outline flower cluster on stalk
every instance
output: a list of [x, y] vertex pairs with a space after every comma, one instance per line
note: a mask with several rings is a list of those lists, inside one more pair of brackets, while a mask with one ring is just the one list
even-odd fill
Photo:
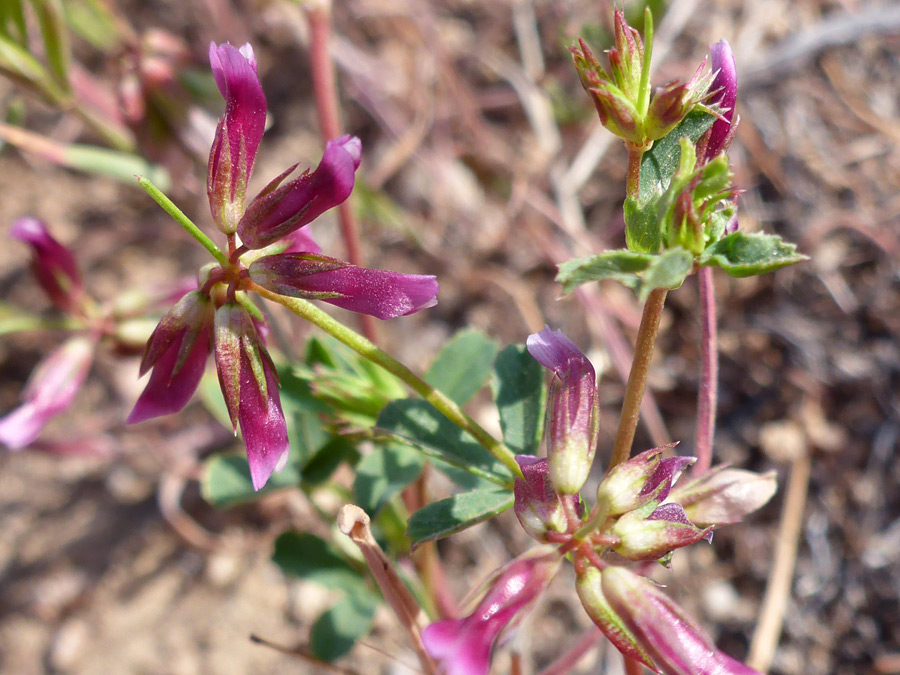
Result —
[[775, 477], [721, 467], [691, 479], [682, 489], [674, 486], [680, 475], [696, 461], [691, 457], [665, 455], [674, 445], [648, 450], [608, 470], [597, 489], [595, 505], [588, 512], [580, 494], [592, 468], [596, 443], [596, 382], [594, 370], [586, 356], [562, 332], [546, 329], [528, 337], [527, 349], [552, 375], [545, 428], [547, 457], [516, 456], [524, 477], [515, 479], [515, 513], [524, 530], [542, 545], [500, 570], [473, 612], [462, 619], [446, 619], [429, 626], [422, 635], [427, 651], [450, 674], [488, 674], [490, 649], [533, 605], [566, 555], [575, 565], [577, 593], [589, 617], [622, 653], [660, 673], [745, 674], [756, 672], [716, 649], [710, 637], [652, 582], [626, 564], [657, 561], [667, 566], [675, 550], [711, 537], [715, 527], [734, 522], [765, 504], [775, 492]]
[[219, 380], [235, 432], [240, 428], [246, 447], [254, 489], [263, 487], [273, 472], [285, 466], [288, 455], [287, 429], [278, 393], [278, 374], [265, 344], [265, 320], [247, 293], [255, 289], [292, 297], [321, 300], [352, 311], [386, 319], [407, 315], [436, 304], [438, 285], [434, 277], [362, 268], [323, 254], [305, 226], [349, 197], [361, 159], [361, 140], [350, 135], [328, 141], [317, 169], [298, 172], [296, 163], [267, 184], [255, 197], [246, 202], [247, 190], [265, 126], [267, 104], [257, 72], [256, 58], [249, 44], [238, 49], [227, 43], [210, 45], [210, 61], [216, 84], [226, 103], [225, 115], [219, 121], [209, 157], [207, 190], [213, 221], [228, 240], [228, 263], [208, 266], [202, 271], [198, 289], [185, 295], [163, 318], [147, 344], [140, 373], [153, 372], [128, 421], [133, 423], [181, 410], [198, 386], [208, 355], [213, 351]]
[[[81, 272], [73, 252], [54, 237], [45, 223], [35, 218], [25, 217], [16, 221], [10, 230], [10, 236], [31, 248], [31, 271], [59, 315], [35, 323], [34, 327], [60, 328], [71, 334], [64, 343], [53, 350], [34, 368], [22, 393], [22, 404], [0, 419], [0, 443], [13, 450], [35, 445], [41, 433], [50, 420], [70, 407], [88, 374], [98, 346], [105, 342], [118, 354], [128, 354], [140, 349], [148, 334], [144, 315], [185, 292], [187, 285], [183, 282], [157, 288], [152, 294], [128, 289], [109, 302], [100, 302], [90, 296], [84, 285]], [[55, 452], [90, 454], [104, 450], [90, 439], [70, 439], [41, 443], [41, 447]]]

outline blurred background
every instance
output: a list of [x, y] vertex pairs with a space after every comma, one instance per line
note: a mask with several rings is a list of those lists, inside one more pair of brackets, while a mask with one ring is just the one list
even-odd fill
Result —
[[[900, 673], [900, 343], [900, 99], [900, 4], [850, 0], [656, 1], [655, 83], [691, 76], [715, 40], [728, 39], [737, 57], [741, 124], [729, 154], [741, 195], [740, 228], [773, 232], [797, 243], [811, 261], [768, 276], [737, 281], [717, 273], [721, 374], [715, 459], [745, 468], [778, 471], [780, 491], [763, 511], [676, 556], [668, 587], [732, 655], [745, 659], [775, 561], [781, 520], [799, 528], [798, 556], [771, 673]], [[338, 1], [334, 5], [332, 45], [346, 131], [362, 137], [364, 153], [354, 198], [367, 266], [438, 275], [441, 291], [437, 308], [378, 327], [383, 345], [420, 371], [456, 329], [476, 326], [504, 344], [520, 342], [547, 323], [574, 338], [602, 372], [602, 439], [612, 439], [640, 308], [631, 292], [610, 282], [561, 299], [554, 265], [568, 258], [623, 245], [624, 147], [599, 125], [565, 49], [580, 35], [598, 50], [609, 47], [612, 5], [598, 0]], [[33, 449], [0, 453], [0, 671], [11, 673], [244, 673], [325, 672], [249, 638], [254, 633], [283, 646], [302, 642], [329, 596], [314, 586], [286, 579], [270, 561], [272, 539], [286, 527], [309, 528], [311, 507], [298, 493], [278, 492], [251, 506], [216, 511], [203, 501], [197, 483], [199, 459], [235, 443], [198, 401], [178, 415], [133, 427], [122, 424], [140, 390], [136, 359], [101, 351], [73, 407], [50, 424]], [[288, 0], [215, 0], [171, 1], [61, 0], [73, 56], [69, 76], [74, 98], [0, 55], [0, 232], [24, 214], [40, 217], [75, 251], [92, 295], [109, 298], [125, 286], [147, 287], [193, 274], [207, 256], [135, 185], [132, 174], [155, 170], [176, 204], [210, 233], [213, 229], [204, 192], [207, 151], [222, 106], [205, 60], [210, 40], [254, 45], [271, 122], [259, 152], [251, 193], [293, 162], [314, 166], [322, 152], [310, 79], [308, 5]], [[636, 449], [652, 447], [653, 434], [669, 435], [689, 455], [694, 437], [700, 332], [696, 280], [670, 294], [650, 384], [658, 415], [639, 431]], [[440, 543], [450, 586], [461, 599], [474, 581], [528, 545], [513, 516], [508, 515]], [[550, 663], [590, 625], [564, 574], [511, 643], [536, 670]], [[0, 414], [12, 410], [35, 363], [62, 340], [57, 332], [8, 334], [0, 340]], [[344, 661], [355, 672], [402, 672], [414, 660], [389, 613], [379, 613], [373, 634]], [[24, 245], [0, 245], [0, 294], [4, 311], [50, 312], [49, 304], [29, 273]], [[131, 158], [115, 176], [72, 147], [114, 148]], [[327, 253], [343, 255], [333, 212], [311, 228]], [[594, 649], [577, 671], [619, 673], [619, 660]], [[53, 57], [37, 38], [32, 51], [43, 64]], [[644, 4], [627, 3], [627, 15], [639, 23]], [[487, 397], [469, 407], [484, 418]], [[508, 672], [508, 657], [500, 656], [495, 672]], [[28, 34], [41, 35], [30, 13]]]

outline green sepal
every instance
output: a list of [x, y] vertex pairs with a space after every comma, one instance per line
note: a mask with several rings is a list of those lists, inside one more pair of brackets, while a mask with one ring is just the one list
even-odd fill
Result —
[[739, 278], [763, 274], [809, 259], [804, 255], [796, 252], [796, 245], [782, 240], [780, 236], [761, 233], [734, 232], [706, 248], [698, 261], [701, 266], [718, 266], [731, 276]]

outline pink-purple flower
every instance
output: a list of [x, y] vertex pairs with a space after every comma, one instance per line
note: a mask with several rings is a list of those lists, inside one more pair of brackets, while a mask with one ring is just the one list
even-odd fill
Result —
[[534, 550], [510, 563], [499, 571], [485, 595], [471, 614], [462, 618], [445, 619], [431, 624], [422, 631], [422, 640], [428, 654], [439, 663], [444, 675], [488, 675], [490, 668], [492, 651], [502, 632], [513, 627], [533, 605], [554, 575], [561, 559], [556, 551], [542, 548]]
[[0, 420], [0, 442], [12, 449], [24, 448], [36, 439], [49, 420], [69, 407], [88, 373], [96, 345], [96, 339], [91, 336], [80, 335], [71, 338], [47, 356], [33, 371], [22, 395], [23, 404]]
[[188, 294], [163, 318], [147, 345], [140, 373], [152, 369], [149, 383], [132, 411], [129, 423], [178, 411], [186, 404], [201, 379], [209, 352], [214, 351], [218, 376], [234, 429], [240, 428], [246, 447], [253, 488], [261, 489], [273, 473], [284, 467], [288, 456], [287, 428], [279, 397], [277, 372], [265, 345], [266, 323], [246, 294], [254, 290], [328, 302], [345, 309], [386, 319], [407, 315], [436, 304], [438, 286], [434, 277], [362, 268], [323, 254], [305, 226], [324, 212], [342, 203], [351, 194], [362, 151], [360, 139], [348, 135], [328, 142], [318, 168], [294, 175], [296, 164], [275, 178], [245, 205], [245, 196], [265, 126], [266, 104], [251, 46], [237, 48], [227, 44], [210, 46], [210, 62], [219, 89], [226, 102], [226, 111], [219, 123], [210, 155], [207, 185], [211, 212], [218, 228], [228, 236], [229, 260], [204, 268], [200, 288]]
[[321, 300], [348, 310], [385, 319], [408, 315], [437, 304], [438, 284], [434, 276], [404, 274], [390, 271], [361, 268], [337, 259], [314, 253], [283, 253], [264, 257], [250, 264], [250, 277], [256, 283], [281, 295]]
[[215, 308], [210, 297], [197, 289], [187, 293], [162, 319], [148, 341], [140, 366], [141, 376], [152, 369], [151, 377], [128, 418], [128, 423], [136, 423], [152, 418], [177, 412], [185, 406], [200, 382], [211, 347], [213, 319]]
[[211, 42], [209, 55], [212, 71], [219, 90], [226, 102], [226, 110], [218, 125], [211, 149], [208, 168], [207, 191], [212, 214], [217, 226], [225, 233], [233, 233], [243, 212], [245, 194], [265, 126], [267, 103], [257, 73], [257, 63], [251, 46], [247, 43], [239, 49], [227, 43], [220, 45]]
[[16, 220], [10, 231], [11, 236], [29, 245], [32, 251], [32, 270], [43, 289], [58, 308], [70, 313], [80, 312], [83, 296], [83, 284], [77, 264], [71, 251], [52, 237], [46, 225], [38, 219], [28, 217]]
[[215, 359], [220, 383], [234, 428], [240, 426], [246, 447], [252, 481], [255, 489], [263, 487], [273, 472], [283, 468], [287, 460], [289, 450], [286, 425], [280, 402], [277, 373], [269, 355], [258, 333], [252, 317], [240, 303], [234, 301], [226, 303], [217, 309], [215, 315]]
[[716, 105], [720, 110], [721, 117], [714, 122], [706, 142], [705, 160], [708, 161], [726, 150], [732, 139], [736, 129], [734, 116], [737, 93], [737, 75], [734, 55], [730, 46], [724, 39], [710, 46], [711, 58], [711, 67], [715, 75], [709, 90], [714, 93], [709, 103]]
[[361, 141], [355, 137], [347, 135], [327, 143], [321, 162], [314, 172], [306, 171], [288, 182], [283, 183], [295, 171], [297, 164], [291, 167], [268, 184], [248, 205], [236, 229], [242, 242], [251, 249], [259, 249], [273, 243], [287, 234], [311, 222], [326, 211], [339, 205], [348, 198], [354, 186], [355, 172], [361, 162]]
[[587, 357], [561, 332], [546, 327], [540, 332], [529, 336], [527, 340], [527, 350], [539, 363], [553, 372], [547, 412], [547, 421], [549, 473], [554, 488], [562, 494], [576, 494], [581, 488], [587, 479], [593, 461], [599, 429], [595, 371]]
[[568, 530], [569, 514], [579, 518], [583, 515], [583, 506], [578, 495], [559, 495], [553, 487], [549, 473], [548, 459], [526, 455], [517, 455], [515, 459], [522, 470], [524, 479], [516, 478], [514, 482], [514, 511], [524, 530], [533, 538], [542, 542], [548, 542], [548, 532], [564, 533]]

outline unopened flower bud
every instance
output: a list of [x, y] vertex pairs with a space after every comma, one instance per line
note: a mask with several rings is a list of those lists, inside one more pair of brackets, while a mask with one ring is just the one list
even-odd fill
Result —
[[707, 140], [704, 160], [708, 161], [727, 149], [733, 137], [736, 126], [734, 116], [737, 92], [737, 76], [734, 55], [729, 44], [726, 40], [722, 40], [710, 47], [712, 72], [716, 73], [709, 90], [713, 93], [710, 103], [715, 104], [722, 116], [714, 122]]
[[609, 566], [603, 570], [601, 578], [602, 592], [611, 609], [622, 622], [626, 630], [652, 662], [651, 668], [668, 675], [759, 675], [756, 671], [718, 650], [710, 637], [667, 596], [658, 586], [623, 567]]
[[712, 528], [700, 529], [691, 523], [680, 505], [672, 503], [666, 503], [659, 506], [647, 516], [638, 511], [632, 511], [621, 516], [615, 523], [611, 533], [619, 538], [619, 543], [613, 547], [614, 551], [626, 559], [638, 561], [658, 560], [675, 549], [695, 543], [704, 538], [710, 538]]
[[663, 460], [661, 456], [664, 449], [674, 446], [669, 445], [645, 451], [610, 469], [598, 488], [598, 503], [604, 504], [608, 516], [618, 516], [642, 507], [650, 502], [659, 503], [665, 499], [674, 483], [686, 467], [695, 462], [696, 458], [677, 456]]
[[599, 431], [595, 371], [587, 357], [561, 331], [553, 331], [546, 327], [543, 331], [529, 336], [527, 340], [527, 350], [538, 362], [553, 372], [547, 412], [549, 474], [553, 487], [561, 494], [576, 494], [587, 480], [593, 460]]
[[655, 671], [656, 670], [649, 656], [630, 631], [622, 619], [611, 606], [604, 594], [602, 584], [602, 571], [589, 565], [581, 569], [576, 568], [576, 590], [583, 607], [591, 619], [609, 640], [621, 653], [630, 658], [645, 665]]
[[517, 455], [516, 459], [524, 475], [524, 480], [516, 477], [514, 485], [515, 502], [514, 511], [521, 525], [530, 536], [539, 541], [546, 542], [548, 532], [565, 533], [568, 528], [568, 519], [563, 504], [563, 500], [568, 500], [572, 514], [581, 515], [582, 506], [577, 495], [566, 495], [561, 497], [553, 488], [549, 475], [548, 460], [527, 455]]
[[76, 261], [71, 251], [51, 236], [45, 224], [34, 218], [21, 218], [15, 222], [10, 231], [11, 236], [29, 245], [32, 251], [32, 269], [39, 283], [55, 305], [67, 313], [79, 310], [83, 295], [83, 285]]

